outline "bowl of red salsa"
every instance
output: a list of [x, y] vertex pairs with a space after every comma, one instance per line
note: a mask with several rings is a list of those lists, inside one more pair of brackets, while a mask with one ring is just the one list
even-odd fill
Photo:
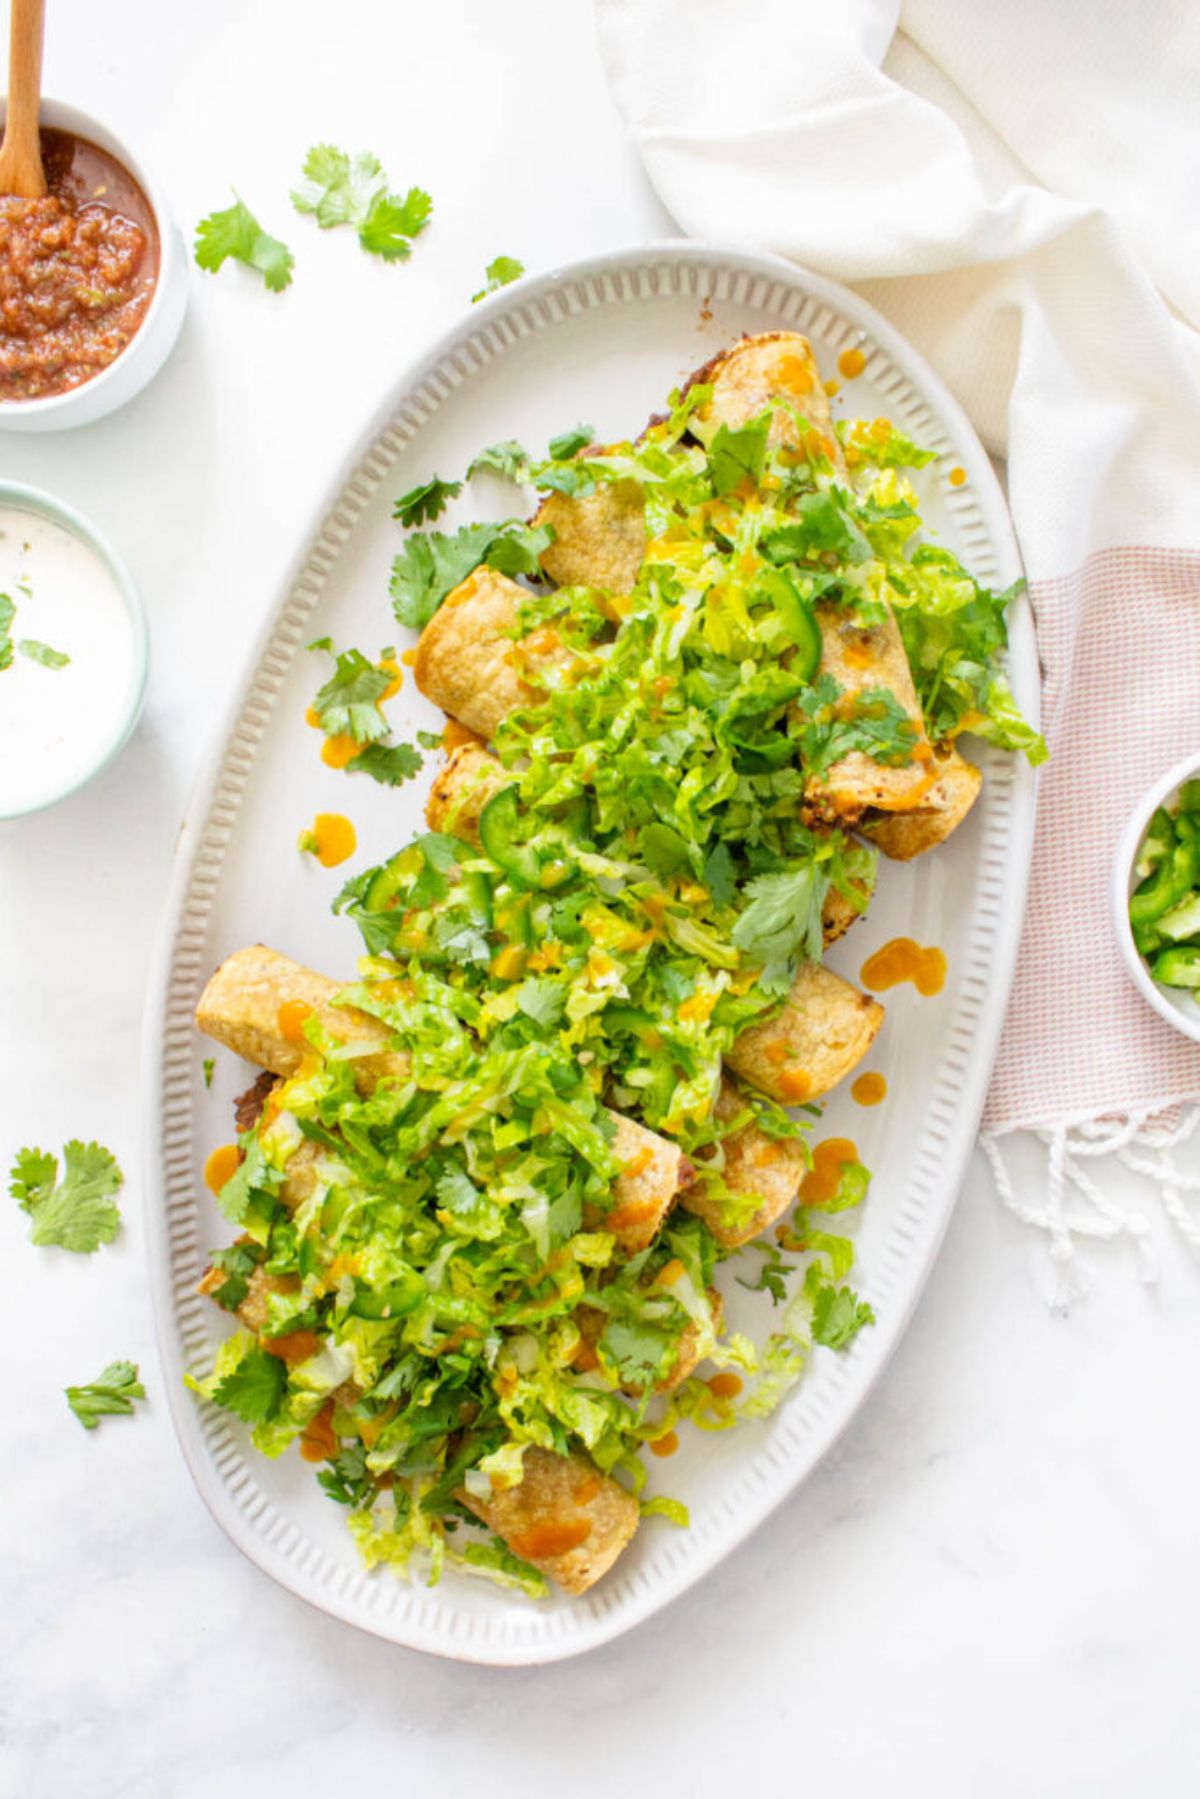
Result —
[[187, 269], [183, 243], [153, 179], [109, 129], [72, 107], [44, 99], [41, 110], [41, 147], [48, 192], [39, 200], [0, 196], [0, 430], [50, 430], [92, 422], [134, 397], [162, 366], [178, 335], [186, 305]]

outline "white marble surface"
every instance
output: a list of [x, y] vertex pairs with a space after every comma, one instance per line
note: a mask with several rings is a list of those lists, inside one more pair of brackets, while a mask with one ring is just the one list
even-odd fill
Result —
[[[91, 513], [124, 550], [145, 590], [153, 636], [152, 688], [141, 728], [116, 767], [56, 812], [0, 828], [0, 1163], [21, 1143], [96, 1135], [116, 1148], [129, 1173], [120, 1241], [91, 1260], [31, 1248], [15, 1205], [0, 1205], [0, 1242], [10, 1314], [0, 1510], [0, 1794], [28, 1799], [289, 1799], [336, 1790], [599, 1796], [618, 1792], [891, 1793], [937, 1799], [1192, 1793], [1200, 1744], [1193, 1621], [1200, 1598], [1197, 1265], [1160, 1228], [1161, 1282], [1143, 1287], [1128, 1249], [1095, 1252], [1090, 1295], [1063, 1320], [1039, 1296], [1040, 1251], [999, 1209], [977, 1164], [913, 1328], [868, 1408], [807, 1488], [698, 1590], [634, 1635], [578, 1663], [512, 1673], [429, 1661], [348, 1631], [276, 1589], [223, 1539], [192, 1488], [166, 1419], [143, 1275], [137, 1057], [142, 986], [178, 827], [208, 733], [301, 524], [378, 387], [471, 292], [498, 251], [534, 266], [670, 229], [623, 144], [593, 54], [587, 0], [444, 1], [435, 8], [214, 0], [201, 9], [56, 0], [47, 49], [47, 88], [115, 121], [161, 173], [187, 229], [231, 184], [298, 253], [295, 287], [275, 299], [230, 268], [215, 280], [198, 274], [179, 350], [155, 385], [121, 415], [69, 438], [0, 440], [0, 474], [45, 485]], [[318, 235], [285, 201], [303, 149], [316, 138], [375, 148], [396, 180], [432, 189], [438, 218], [407, 268], [370, 267], [347, 234]], [[151, 1396], [140, 1417], [82, 1434], [60, 1393], [117, 1355], [139, 1359]]]

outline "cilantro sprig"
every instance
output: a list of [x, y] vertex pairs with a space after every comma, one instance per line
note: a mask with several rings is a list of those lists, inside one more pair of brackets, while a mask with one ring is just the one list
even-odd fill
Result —
[[194, 250], [195, 261], [200, 268], [215, 273], [231, 258], [257, 271], [270, 291], [280, 292], [291, 283], [294, 257], [287, 245], [264, 230], [255, 216], [239, 197], [233, 206], [210, 214], [201, 221], [197, 228]]
[[352, 155], [330, 144], [320, 144], [310, 149], [303, 165], [303, 181], [290, 192], [296, 211], [313, 216], [321, 230], [346, 225], [356, 227], [361, 248], [388, 261], [406, 260], [411, 254], [412, 240], [424, 229], [432, 213], [432, 200], [428, 192], [413, 186], [402, 196], [388, 191], [388, 178], [378, 158], [367, 151]]
[[493, 259], [485, 268], [485, 285], [472, 296], [472, 303], [477, 303], [515, 281], [525, 273], [525, 267], [518, 259], [503, 255]]
[[58, 1246], [75, 1253], [91, 1253], [114, 1238], [120, 1225], [120, 1210], [112, 1197], [123, 1183], [123, 1174], [112, 1152], [98, 1143], [70, 1140], [63, 1149], [63, 1178], [58, 1180], [58, 1158], [35, 1147], [19, 1150], [10, 1173], [9, 1192], [31, 1219], [30, 1241], [40, 1246]]
[[135, 1400], [145, 1399], [146, 1393], [136, 1364], [125, 1360], [111, 1362], [94, 1381], [83, 1385], [67, 1387], [64, 1391], [71, 1410], [86, 1430], [95, 1430], [102, 1416], [132, 1415]]

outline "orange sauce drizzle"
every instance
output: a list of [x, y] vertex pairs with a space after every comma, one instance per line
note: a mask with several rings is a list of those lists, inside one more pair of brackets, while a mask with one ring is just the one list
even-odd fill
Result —
[[236, 1171], [241, 1162], [241, 1152], [235, 1144], [226, 1144], [215, 1148], [208, 1157], [205, 1164], [204, 1177], [205, 1183], [213, 1194], [218, 1194]]
[[283, 1360], [289, 1368], [300, 1364], [318, 1353], [321, 1346], [320, 1340], [314, 1332], [306, 1329], [300, 1329], [275, 1338], [263, 1338], [261, 1346], [265, 1351]]
[[930, 997], [940, 992], [945, 984], [947, 964], [944, 952], [936, 947], [923, 947], [910, 938], [901, 937], [888, 942], [866, 959], [860, 971], [860, 977], [867, 988], [879, 992], [910, 979], [921, 996]]
[[305, 722], [310, 726], [316, 728], [321, 728], [321, 720], [320, 715], [315, 706], [311, 705], [306, 709], [305, 716]]
[[407, 649], [402, 654], [400, 659], [403, 666], [410, 668], [415, 667], [417, 659], [417, 651], [414, 649]]
[[332, 1427], [333, 1401], [330, 1400], [318, 1411], [305, 1427], [301, 1437], [300, 1454], [307, 1461], [317, 1463], [336, 1457], [340, 1446]]
[[858, 1159], [857, 1146], [849, 1139], [831, 1138], [818, 1143], [813, 1150], [813, 1165], [801, 1181], [800, 1196], [802, 1203], [813, 1205], [824, 1205], [836, 1196], [843, 1166]]
[[403, 671], [394, 656], [383, 657], [378, 665], [381, 672], [388, 672], [392, 677], [388, 684], [379, 697], [381, 703], [391, 698], [400, 690], [403, 680]]
[[549, 1519], [535, 1524], [525, 1531], [510, 1539], [510, 1546], [517, 1555], [525, 1559], [534, 1561], [547, 1559], [565, 1554], [582, 1544], [591, 1533], [591, 1524], [587, 1518], [568, 1520]]
[[277, 1010], [276, 1021], [279, 1032], [286, 1042], [296, 1047], [307, 1048], [307, 1041], [303, 1029], [304, 1024], [308, 1017], [312, 1015], [313, 1007], [303, 1000], [290, 1000], [282, 1003]]
[[480, 744], [482, 740], [479, 735], [455, 719], [448, 719], [442, 733], [442, 747], [448, 751], [465, 744], [473, 743]]
[[810, 1075], [804, 1069], [789, 1069], [780, 1074], [778, 1081], [779, 1091], [789, 1103], [801, 1103], [811, 1096], [813, 1083]]
[[339, 865], [353, 854], [357, 846], [357, 838], [353, 824], [342, 815], [321, 813], [316, 815], [311, 828], [312, 852], [324, 867], [331, 868]]
[[869, 1071], [857, 1076], [851, 1087], [851, 1096], [856, 1103], [865, 1107], [877, 1105], [885, 1098], [888, 1090], [886, 1078], [879, 1072]]
[[720, 1372], [709, 1379], [707, 1385], [714, 1396], [720, 1399], [736, 1397], [743, 1389], [743, 1380], [734, 1372]]
[[772, 369], [773, 378], [779, 385], [797, 395], [803, 395], [812, 391], [814, 382], [812, 366], [806, 359], [789, 352], [777, 358]]
[[338, 734], [326, 738], [321, 748], [321, 759], [328, 766], [335, 769], [343, 769], [365, 746], [349, 734]]
[[967, 474], [964, 468], [960, 466], [956, 466], [950, 470], [948, 478], [949, 482], [952, 486], [959, 487], [965, 484], [967, 480]]
[[679, 1440], [676, 1431], [670, 1430], [659, 1437], [650, 1441], [648, 1446], [652, 1453], [660, 1457], [665, 1457], [675, 1454], [679, 1447]]
[[838, 359], [838, 370], [847, 379], [853, 379], [861, 374], [866, 364], [866, 357], [863, 351], [857, 347], [851, 347], [841, 352]]

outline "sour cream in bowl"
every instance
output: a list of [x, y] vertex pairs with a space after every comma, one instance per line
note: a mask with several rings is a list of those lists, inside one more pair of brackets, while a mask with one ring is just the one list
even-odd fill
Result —
[[76, 790], [107, 764], [128, 739], [142, 707], [147, 674], [147, 640], [143, 607], [133, 580], [107, 543], [84, 518], [48, 494], [14, 483], [0, 482], [0, 820], [43, 809]]

